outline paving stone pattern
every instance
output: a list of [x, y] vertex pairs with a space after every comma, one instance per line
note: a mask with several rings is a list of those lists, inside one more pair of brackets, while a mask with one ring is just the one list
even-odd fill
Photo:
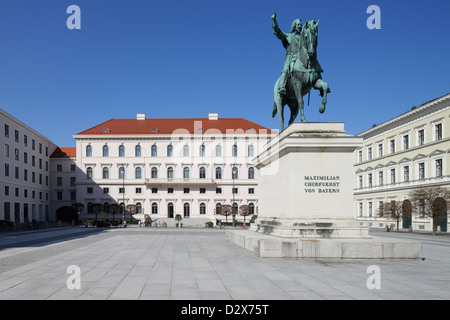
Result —
[[[234, 300], [351, 299], [373, 300], [378, 299], [450, 299], [450, 246], [449, 242], [424, 243], [425, 260], [318, 260], [304, 259], [298, 260], [260, 259], [249, 252], [226, 241], [225, 230], [193, 229], [189, 230], [141, 228], [95, 230], [79, 228], [70, 228], [62, 230], [49, 230], [37, 233], [0, 235], [0, 300], [50, 299], [89, 299], [202, 300]], [[81, 273], [81, 289], [68, 289], [66, 282], [70, 275], [67, 271], [69, 265], [79, 266]], [[368, 289], [367, 280], [372, 275], [366, 271], [371, 264], [379, 267], [381, 289]]]

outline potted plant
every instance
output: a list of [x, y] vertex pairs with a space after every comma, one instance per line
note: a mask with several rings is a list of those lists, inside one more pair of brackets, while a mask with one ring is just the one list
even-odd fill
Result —
[[181, 224], [182, 216], [180, 214], [176, 214], [175, 217], [175, 221], [177, 221], [176, 226], [177, 224], [178, 228], [181, 228]]

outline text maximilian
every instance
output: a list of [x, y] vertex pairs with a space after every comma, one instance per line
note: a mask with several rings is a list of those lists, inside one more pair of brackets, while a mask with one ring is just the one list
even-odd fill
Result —
[[305, 180], [316, 181], [320, 180], [324, 181], [334, 181], [339, 180], [339, 176], [305, 176]]

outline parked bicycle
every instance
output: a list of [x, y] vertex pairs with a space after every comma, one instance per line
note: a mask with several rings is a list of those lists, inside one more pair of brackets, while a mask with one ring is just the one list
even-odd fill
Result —
[[164, 221], [156, 221], [155, 226], [158, 228], [167, 228], [167, 223]]

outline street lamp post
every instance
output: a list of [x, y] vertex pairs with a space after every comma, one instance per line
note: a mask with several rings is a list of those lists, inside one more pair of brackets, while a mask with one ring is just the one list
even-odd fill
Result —
[[125, 164], [123, 163], [119, 165], [121, 165], [121, 169], [119, 169], [122, 175], [122, 186], [123, 200], [122, 205], [123, 203], [122, 210], [123, 220], [123, 224], [126, 225], [125, 214], [125, 182], [124, 184], [125, 178]]
[[233, 227], [235, 227], [235, 218], [236, 214], [235, 209], [234, 203], [235, 205], [235, 185], [234, 181], [236, 176], [237, 170], [237, 169], [234, 164], [232, 171], [232, 178], [233, 180], [232, 195], [233, 198], [232, 209]]

